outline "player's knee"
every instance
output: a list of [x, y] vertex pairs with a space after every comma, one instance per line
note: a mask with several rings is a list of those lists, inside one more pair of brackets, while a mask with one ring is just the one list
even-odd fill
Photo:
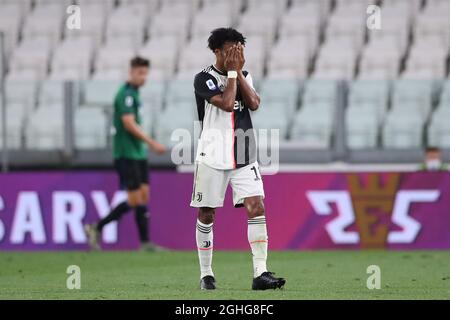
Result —
[[133, 198], [128, 198], [128, 202], [127, 200], [129, 206], [133, 208], [137, 206], [138, 205], [137, 201]]
[[255, 200], [257, 199], [250, 201], [247, 204], [247, 208], [249, 217], [252, 218], [260, 216], [262, 216], [265, 214], [265, 210], [264, 205], [262, 200], [259, 199]]
[[146, 192], [142, 192], [141, 195], [141, 199], [142, 203], [140, 204], [144, 205], [148, 205], [147, 204], [149, 201], [149, 194]]
[[130, 207], [137, 207], [137, 206], [142, 204], [141, 198], [137, 192], [135, 191], [129, 191], [127, 201]]
[[142, 205], [147, 205], [147, 204], [149, 201], [150, 197], [149, 193], [150, 193], [148, 186], [144, 185], [142, 185], [140, 189]]
[[200, 208], [199, 211], [198, 215], [199, 221], [205, 224], [210, 224], [214, 222], [215, 212], [216, 211], [212, 208]]

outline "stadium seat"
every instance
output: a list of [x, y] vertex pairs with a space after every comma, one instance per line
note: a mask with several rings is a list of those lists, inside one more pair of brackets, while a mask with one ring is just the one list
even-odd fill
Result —
[[383, 119], [388, 107], [390, 92], [389, 84], [387, 81], [379, 80], [359, 80], [351, 83], [349, 87], [348, 103], [349, 107], [359, 108], [357, 107], [366, 108], [371, 108], [376, 112], [376, 116], [379, 122]]
[[120, 3], [123, 6], [132, 6], [137, 5], [138, 7], [141, 6], [145, 6], [145, 9], [149, 15], [150, 18], [156, 13], [159, 8], [160, 2], [160, 0], [121, 0]]
[[291, 119], [293, 115], [297, 108], [300, 89], [300, 85], [297, 81], [285, 80], [266, 80], [262, 82], [259, 92], [264, 108], [273, 109], [277, 110], [279, 116], [280, 113], [286, 117], [286, 119]]
[[[315, 53], [317, 49], [319, 41], [319, 37], [322, 26], [320, 18], [319, 13], [315, 14], [313, 12], [303, 11], [302, 7], [297, 9], [291, 9], [281, 18], [280, 23], [280, 29], [279, 31], [280, 37], [284, 37], [303, 36], [308, 39], [308, 47], [311, 53]], [[319, 10], [315, 5], [312, 10]], [[302, 13], [306, 12], [306, 14]]]
[[52, 6], [61, 6], [61, 8], [65, 8], [70, 5], [71, 5], [73, 1], [69, 0], [35, 0], [35, 6], [38, 7], [51, 5]]
[[[163, 6], [159, 12], [154, 16], [147, 31], [151, 38], [154, 38], [164, 36], [175, 36], [178, 42], [183, 43], [187, 37], [190, 29], [192, 9], [191, 5], [187, 1], [183, 3], [181, 2], [175, 3], [170, 5], [164, 2]], [[174, 15], [178, 18], [173, 19]]]
[[0, 5], [3, 6], [15, 5], [19, 7], [20, 11], [20, 16], [18, 17], [22, 17], [22, 18], [31, 11], [32, 5], [32, 0], [24, 0], [20, 1], [14, 0], [0, 0]]
[[351, 80], [354, 76], [356, 64], [357, 52], [356, 46], [350, 37], [346, 37], [341, 39], [335, 39], [332, 41], [327, 41], [321, 48], [316, 63], [315, 69], [312, 78], [317, 79]]
[[248, 9], [240, 18], [240, 21], [238, 25], [238, 29], [245, 35], [249, 37], [262, 37], [264, 41], [264, 45], [267, 46], [273, 42], [275, 35], [277, 24], [277, 14], [270, 2], [263, 2], [269, 5], [265, 6], [255, 7]]
[[7, 80], [5, 83], [5, 95], [7, 106], [14, 105], [16, 106], [19, 105], [21, 109], [25, 110], [30, 111], [36, 106], [37, 98], [37, 88], [38, 90], [37, 82], [33, 81], [21, 81]]
[[[76, 0], [76, 3], [82, 7], [85, 8], [91, 5], [100, 6], [102, 7], [102, 11], [106, 12], [104, 13], [106, 14], [112, 11], [114, 7], [115, 3], [115, 0]], [[125, 0], [121, 0], [121, 2], [127, 1]], [[147, 0], [152, 2], [155, 0]], [[137, 0], [133, 0], [131, 1], [135, 1]]]
[[365, 12], [368, 5], [362, 1], [347, 1], [345, 2], [339, 2], [339, 4], [330, 17], [327, 24], [326, 33], [326, 39], [338, 39], [344, 37], [348, 37], [351, 41], [354, 47], [359, 51], [364, 41], [366, 27], [364, 26], [366, 17]]
[[[304, 8], [310, 6], [312, 6], [316, 7], [317, 13], [320, 20], [322, 23], [327, 18], [330, 12], [331, 8], [331, 1], [329, 0], [293, 0], [291, 1], [292, 3], [291, 8]], [[305, 15], [310, 15], [307, 13], [305, 13]]]
[[330, 80], [310, 80], [306, 82], [302, 100], [302, 106], [295, 116], [293, 125], [291, 131], [291, 139], [304, 148], [314, 148], [325, 149], [329, 147], [331, 143], [332, 129], [334, 110], [334, 106], [336, 105], [337, 91], [336, 81]]
[[312, 56], [311, 48], [309, 48], [307, 36], [290, 36], [281, 38], [278, 41], [272, 48], [270, 52], [268, 66], [268, 77], [272, 79], [276, 78], [281, 79], [304, 79], [308, 76], [309, 67]]
[[8, 59], [11, 52], [15, 47], [17, 43], [19, 36], [20, 28], [24, 18], [24, 14], [19, 3], [10, 1], [5, 3], [0, 3], [1, 8], [0, 13], [0, 31], [4, 32], [5, 38], [5, 52]]
[[60, 39], [63, 28], [63, 14], [65, 7], [61, 5], [63, 2], [55, 2], [36, 6], [29, 16], [26, 19], [23, 28], [22, 37], [26, 39], [30, 39], [38, 37], [44, 37], [48, 39], [52, 47], [54, 47]]
[[192, 78], [191, 80], [177, 80], [169, 82], [167, 90], [166, 99], [166, 105], [169, 109], [172, 105], [176, 105], [189, 102], [195, 103], [195, 100], [193, 82]]
[[[38, 107], [44, 107], [46, 108], [56, 106], [54, 107], [63, 107], [65, 102], [65, 81], [47, 79], [42, 83], [38, 98]], [[74, 104], [78, 104], [79, 100], [79, 88], [78, 84], [73, 84], [73, 88], [74, 90], [73, 94]]]
[[433, 114], [430, 123], [428, 127], [428, 145], [437, 146], [441, 148], [450, 148], [450, 129], [448, 125], [448, 119], [450, 119], [450, 103], [445, 106], [443, 105], [437, 108]]
[[[25, 126], [28, 110], [26, 106], [22, 104], [12, 103], [8, 103], [6, 111], [6, 140], [8, 148], [15, 150], [22, 148], [23, 131]], [[2, 113], [0, 113], [0, 132], [2, 132], [2, 126], [3, 122]], [[0, 145], [3, 145], [3, 135], [0, 134]]]
[[128, 72], [126, 71], [122, 68], [116, 68], [112, 69], [102, 70], [97, 70], [93, 73], [92, 78], [91, 80], [102, 81], [123, 81], [127, 76]]
[[[281, 21], [281, 25], [280, 29], [282, 33], [283, 37], [288, 37], [303, 36], [308, 39], [308, 46], [309, 50], [313, 55], [316, 51], [318, 46], [319, 36], [319, 32], [314, 30], [319, 30], [319, 22], [318, 18], [314, 18], [310, 16], [301, 20], [297, 20], [298, 18], [293, 19], [292, 22], [288, 22], [292, 20], [284, 20], [284, 17]], [[305, 32], [305, 30], [309, 30], [312, 32]]]
[[34, 79], [41, 80], [47, 76], [49, 65], [51, 49], [51, 45], [48, 38], [44, 37], [38, 37], [40, 38], [24, 39], [21, 43], [14, 51], [10, 63], [10, 73], [25, 71], [29, 71]]
[[164, 0], [166, 1], [162, 1], [161, 6], [162, 4], [162, 9], [160, 10], [172, 10], [177, 13], [181, 10], [184, 12], [186, 12], [191, 15], [194, 12], [198, 9], [201, 3], [201, 0]]
[[446, 44], [444, 44], [439, 36], [429, 36], [425, 38], [417, 38], [410, 51], [407, 62], [405, 71], [402, 75], [402, 78], [411, 79], [429, 79], [427, 80], [444, 78], [446, 74], [446, 65], [448, 53], [448, 48]]
[[170, 140], [173, 132], [178, 129], [181, 130], [186, 130], [183, 132], [177, 131], [183, 135], [189, 132], [190, 136], [188, 141], [183, 141], [183, 143], [192, 143], [192, 135], [194, 126], [195, 112], [196, 108], [193, 103], [185, 102], [181, 102], [177, 104], [172, 105], [161, 112], [158, 116], [158, 120], [155, 125], [155, 136], [157, 140], [166, 145], [172, 147], [180, 142]]
[[[197, 39], [201, 39], [205, 42], [209, 36], [211, 31], [219, 27], [228, 26], [233, 24], [233, 19], [232, 10], [230, 5], [226, 5], [219, 7], [207, 7], [197, 13], [194, 17], [192, 24], [192, 38]], [[228, 11], [230, 14], [223, 14]]]
[[[177, 38], [174, 36], [166, 36], [162, 37], [152, 38], [139, 50], [139, 54], [145, 57], [150, 59], [151, 65], [150, 76], [154, 79], [159, 79], [163, 80], [172, 77], [176, 67], [179, 47], [178, 48]], [[156, 74], [159, 76], [155, 77], [151, 74]]]
[[143, 2], [139, 2], [128, 5], [123, 5], [119, 7], [110, 14], [107, 21], [106, 34], [107, 42], [114, 39], [126, 37], [133, 43], [133, 47], [137, 48], [142, 44], [144, 37], [144, 32], [145, 28], [144, 26], [148, 24], [149, 13], [147, 4]]
[[[51, 78], [60, 77], [63, 75], [73, 75], [73, 77], [66, 77], [66, 79], [77, 80], [88, 79], [90, 74], [94, 50], [92, 42], [89, 37], [80, 37], [76, 38], [70, 38], [61, 43], [54, 52], [51, 64]], [[70, 53], [75, 51], [80, 52], [75, 56]]]
[[145, 86], [140, 89], [140, 93], [142, 105], [147, 109], [148, 108], [151, 113], [157, 114], [162, 110], [166, 88], [166, 83], [163, 81], [153, 81], [150, 83], [148, 82]]
[[95, 107], [112, 108], [114, 97], [118, 90], [122, 82], [118, 81], [109, 81], [92, 80], [84, 82], [84, 102], [82, 107]]
[[291, 140], [296, 142], [296, 144], [303, 148], [320, 149], [326, 149], [330, 147], [331, 143], [333, 121], [333, 117], [328, 104], [317, 104], [313, 105], [305, 105], [296, 113], [290, 134]]
[[440, 105], [445, 107], [450, 106], [450, 79], [446, 81], [445, 81], [442, 87], [442, 89], [440, 97]]
[[413, 19], [418, 13], [420, 9], [422, 0], [386, 0], [383, 2], [383, 6], [385, 9], [389, 9], [395, 12], [400, 12], [407, 13], [403, 15], [409, 19]]
[[267, 12], [271, 14], [275, 14], [277, 18], [278, 17], [284, 12], [287, 6], [288, 2], [288, 0], [247, 0], [247, 10], [253, 11], [256, 10], [260, 12]]
[[393, 38], [395, 44], [399, 50], [400, 55], [404, 55], [407, 49], [411, 25], [412, 21], [412, 17], [405, 13], [410, 8], [386, 8], [382, 7], [383, 12], [382, 17], [382, 29], [368, 30], [369, 43], [382, 41], [385, 39]]
[[305, 105], [312, 105], [310, 106], [319, 105], [327, 105], [330, 111], [335, 105], [337, 97], [337, 86], [336, 81], [332, 80], [310, 80], [306, 82], [303, 97], [301, 102]]
[[258, 110], [251, 112], [253, 126], [256, 131], [257, 135], [260, 129], [271, 130], [278, 130], [280, 140], [286, 140], [288, 132], [288, 123], [291, 118], [280, 116], [280, 112], [283, 112], [284, 105], [280, 102], [270, 104], [265, 102], [263, 102]]
[[225, 13], [225, 16], [229, 16], [231, 19], [230, 26], [235, 24], [241, 11], [243, 3], [243, 0], [230, 0], [226, 1], [216, 0], [203, 0], [203, 5], [201, 11], [202, 12], [218, 13], [217, 12]]
[[431, 109], [433, 98], [433, 83], [430, 81], [422, 80], [399, 80], [394, 83], [392, 98], [392, 109], [401, 109], [418, 114], [425, 118], [427, 117]]
[[74, 141], [76, 149], [99, 149], [106, 148], [107, 141], [108, 123], [106, 114], [102, 109], [90, 108], [78, 108], [75, 110], [74, 121]]
[[377, 146], [378, 128], [377, 110], [370, 107], [356, 106], [358, 107], [349, 107], [346, 111], [346, 132], [347, 146], [351, 149], [372, 149]]
[[389, 80], [397, 78], [399, 73], [401, 57], [402, 57], [401, 49], [395, 37], [391, 35], [383, 37], [380, 36], [371, 40], [363, 50], [359, 68], [359, 72], [358, 79], [375, 80]]
[[383, 146], [386, 148], [400, 149], [419, 148], [422, 144], [424, 119], [420, 114], [412, 112], [409, 110], [399, 109], [398, 111], [394, 109], [390, 111], [387, 115], [382, 134]]
[[244, 69], [250, 72], [254, 80], [258, 80], [264, 77], [264, 69], [266, 61], [267, 55], [267, 44], [262, 36], [247, 36], [244, 52], [246, 59]]
[[449, 41], [450, 33], [450, 26], [448, 21], [448, 16], [439, 16], [443, 13], [450, 10], [448, 8], [431, 15], [426, 15], [425, 13], [419, 16], [415, 25], [415, 39], [419, 39], [426, 38], [431, 36], [435, 36], [439, 38], [442, 45], [447, 49], [450, 45], [450, 39]]
[[125, 76], [128, 71], [130, 59], [135, 56], [136, 50], [120, 40], [115, 39], [99, 49], [95, 63], [96, 71], [114, 70], [121, 70]]
[[207, 44], [206, 40], [198, 38], [187, 43], [179, 58], [179, 64], [178, 69], [179, 71], [177, 77], [179, 79], [184, 79], [193, 81], [195, 75], [199, 72], [204, 68], [214, 63], [215, 59], [214, 54], [207, 47], [206, 49]]
[[[25, 145], [28, 150], [59, 150], [63, 148], [64, 144], [64, 129], [63, 106], [59, 105], [56, 105], [51, 107], [41, 107], [37, 109], [29, 116], [26, 128], [25, 129]], [[41, 125], [45, 122], [45, 126]]]

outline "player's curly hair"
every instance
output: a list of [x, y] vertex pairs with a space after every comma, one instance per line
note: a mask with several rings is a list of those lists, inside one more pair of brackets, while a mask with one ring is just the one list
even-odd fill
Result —
[[208, 47], [213, 51], [217, 49], [221, 49], [226, 42], [241, 42], [242, 45], [245, 45], [246, 39], [242, 34], [233, 28], [218, 28], [212, 31], [210, 36], [208, 39]]

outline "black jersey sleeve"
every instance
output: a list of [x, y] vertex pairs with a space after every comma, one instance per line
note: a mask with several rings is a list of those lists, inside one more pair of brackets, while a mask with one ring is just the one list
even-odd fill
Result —
[[195, 76], [194, 83], [194, 89], [196, 94], [209, 102], [212, 97], [219, 94], [222, 94], [221, 90], [220, 90], [216, 79], [211, 75], [205, 72], [201, 72]]
[[243, 74], [248, 84], [254, 89], [253, 79], [251, 75], [248, 71], [243, 71]]

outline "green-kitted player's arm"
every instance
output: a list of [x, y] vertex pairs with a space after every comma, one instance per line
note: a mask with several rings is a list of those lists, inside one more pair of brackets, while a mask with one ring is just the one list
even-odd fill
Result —
[[136, 102], [134, 97], [131, 95], [125, 95], [125, 97], [119, 101], [118, 107], [118, 111], [120, 115], [124, 128], [131, 134], [137, 138], [143, 141], [155, 152], [160, 154], [166, 152], [166, 147], [161, 144], [147, 135], [141, 127], [137, 124], [133, 110], [134, 110]]

